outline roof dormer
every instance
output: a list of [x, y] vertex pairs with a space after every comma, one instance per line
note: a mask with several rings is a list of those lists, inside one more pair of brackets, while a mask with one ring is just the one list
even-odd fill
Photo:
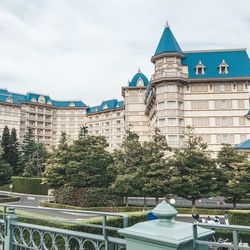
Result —
[[45, 97], [43, 96], [39, 96], [38, 101], [39, 103], [43, 103], [44, 105], [45, 101]]
[[219, 74], [228, 74], [228, 70], [229, 66], [225, 61], [224, 58], [218, 67], [219, 69]]
[[203, 65], [201, 60], [198, 61], [200, 62], [196, 65], [195, 70], [196, 68], [196, 75], [204, 75], [205, 73], [205, 67], [206, 69], [205, 65]]

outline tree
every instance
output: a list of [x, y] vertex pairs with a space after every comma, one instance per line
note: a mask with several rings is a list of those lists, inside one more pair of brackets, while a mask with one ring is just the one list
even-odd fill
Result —
[[[105, 149], [108, 145], [105, 137], [101, 136], [91, 136], [87, 135], [87, 136], [77, 140], [71, 145], [69, 147], [65, 147], [65, 142], [63, 145], [59, 145], [58, 150], [51, 156], [47, 162], [44, 180], [46, 182], [52, 187], [56, 188], [60, 187], [64, 185], [70, 186], [78, 188], [86, 188], [97, 187], [95, 188], [109, 187], [111, 182], [111, 175], [107, 168], [112, 161], [112, 155]], [[65, 140], [63, 139], [61, 142]]]
[[220, 194], [232, 200], [234, 209], [236, 207], [236, 203], [241, 199], [246, 198], [248, 193], [250, 192], [248, 187], [250, 182], [250, 163], [247, 159], [247, 155], [238, 151], [230, 145], [226, 144], [223, 144], [217, 156], [217, 163], [219, 167], [218, 169], [219, 173], [218, 178]]
[[81, 137], [86, 137], [88, 133], [88, 127], [84, 125], [83, 124], [80, 128], [79, 135], [79, 139], [83, 138]]
[[143, 169], [143, 153], [144, 149], [139, 141], [139, 136], [134, 132], [127, 130], [123, 141], [120, 149], [114, 151], [113, 155], [114, 163], [108, 168], [115, 176], [114, 182], [113, 182], [112, 186], [117, 193], [125, 197], [126, 207], [128, 204], [128, 199], [127, 199], [129, 195], [142, 195], [142, 190], [144, 183], [143, 178], [145, 177], [142, 175]]
[[2, 157], [5, 162], [8, 163], [10, 159], [10, 132], [8, 127], [6, 126], [5, 126], [3, 131], [2, 136], [1, 144], [3, 151]]
[[43, 182], [49, 185], [49, 187], [57, 189], [69, 183], [69, 180], [66, 173], [66, 169], [68, 165], [70, 158], [69, 146], [67, 142], [66, 132], [62, 132], [58, 147], [54, 150], [52, 152], [46, 162], [44, 175]]
[[151, 140], [143, 143], [143, 147], [145, 151], [143, 155], [143, 173], [140, 175], [145, 176], [144, 180], [144, 184], [143, 191], [147, 196], [156, 197], [156, 204], [158, 204], [159, 197], [165, 196], [169, 191], [169, 181], [170, 171], [166, 156], [171, 149], [168, 145], [165, 136], [161, 134], [159, 129], [156, 129], [154, 134]]
[[47, 155], [47, 151], [43, 143], [36, 143], [34, 137], [33, 132], [31, 128], [28, 128], [28, 129], [24, 137], [23, 143], [22, 146], [22, 154], [24, 162], [24, 175], [33, 177], [36, 176], [41, 176], [41, 175], [43, 171], [44, 165]]
[[244, 162], [235, 164], [233, 167], [234, 171], [231, 172], [230, 177], [228, 180], [226, 187], [225, 196], [230, 199], [232, 199], [234, 209], [235, 207], [236, 209], [236, 203], [242, 199], [247, 198], [250, 194], [250, 164], [249, 160]]
[[4, 152], [3, 154], [3, 150], [0, 146], [0, 185], [2, 185], [7, 184], [11, 182], [11, 179], [12, 173], [10, 165], [4, 161], [3, 156]]
[[182, 150], [175, 151], [173, 156], [169, 163], [172, 170], [171, 183], [171, 187], [174, 193], [184, 198], [188, 199], [192, 201], [192, 207], [195, 208], [195, 204], [197, 199], [205, 198], [211, 196], [216, 190], [216, 179], [217, 173], [216, 165], [214, 161], [207, 150], [207, 146], [200, 137], [195, 136], [192, 132], [190, 128], [188, 128], [186, 136], [187, 142], [187, 146]]
[[11, 165], [13, 175], [20, 175], [22, 172], [23, 174], [23, 167], [20, 151], [20, 145], [18, 140], [17, 137], [16, 129], [14, 127], [11, 131], [10, 138], [9, 156], [10, 155], [9, 161], [10, 167]]

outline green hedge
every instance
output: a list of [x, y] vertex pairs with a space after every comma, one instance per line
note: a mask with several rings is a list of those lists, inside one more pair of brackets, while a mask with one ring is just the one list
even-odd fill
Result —
[[[55, 208], [62, 209], [78, 209], [95, 211], [112, 212], [125, 212], [142, 211], [143, 207], [132, 206], [126, 207], [81, 207], [65, 205], [54, 203], [49, 203], [46, 201], [40, 201], [39, 205], [43, 207]], [[201, 215], [223, 215], [229, 210], [219, 209], [206, 209], [198, 208], [200, 209], [182, 208], [176, 208], [178, 214], [192, 214], [197, 213]], [[155, 207], [146, 207], [145, 210], [151, 210]]]
[[74, 206], [83, 207], [104, 207], [113, 206], [111, 207], [119, 206], [123, 205], [123, 197], [116, 195], [112, 189], [108, 188], [77, 188], [69, 186], [68, 186], [60, 188], [54, 191], [55, 202], [59, 204]]
[[21, 177], [12, 177], [12, 183], [13, 187], [12, 191], [14, 192], [21, 193], [33, 194], [40, 195], [47, 195], [48, 193], [48, 186], [44, 184], [41, 184], [42, 180], [42, 178]]
[[230, 224], [238, 225], [249, 226], [250, 226], [250, 210], [230, 210], [229, 213], [229, 220]]
[[0, 199], [0, 203], [15, 202], [20, 201], [20, 197], [12, 196], [1, 196]]

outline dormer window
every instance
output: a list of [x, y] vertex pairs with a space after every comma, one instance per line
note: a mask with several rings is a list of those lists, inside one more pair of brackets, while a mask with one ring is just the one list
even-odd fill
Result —
[[219, 74], [228, 74], [228, 70], [229, 66], [225, 61], [224, 58], [219, 66]]
[[37, 102], [36, 98], [34, 96], [31, 100], [31, 102]]
[[144, 83], [142, 79], [140, 77], [137, 81], [137, 86], [139, 87], [144, 86]]
[[72, 101], [69, 105], [69, 107], [75, 107], [75, 105]]
[[45, 97], [44, 96], [40, 96], [38, 100], [39, 103], [45, 103]]
[[198, 64], [197, 64], [195, 68], [196, 68], [196, 75], [201, 75], [205, 74], [205, 66], [202, 64], [201, 59]]

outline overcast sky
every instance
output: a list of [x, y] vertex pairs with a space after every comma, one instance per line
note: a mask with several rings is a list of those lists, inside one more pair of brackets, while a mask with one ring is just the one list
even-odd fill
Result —
[[153, 71], [153, 66], [150, 60], [155, 51], [167, 19], [175, 36], [183, 50], [223, 48], [246, 48], [250, 49], [250, 0], [212, 0], [206, 1], [194, 0], [57, 0], [0, 0], [0, 86], [12, 91], [25, 93], [29, 91], [39, 93], [48, 94], [54, 99], [80, 99], [89, 105], [95, 105], [106, 99], [116, 98], [121, 99], [121, 87], [127, 85], [127, 81], [132, 78], [140, 66], [143, 73], [150, 77]]

